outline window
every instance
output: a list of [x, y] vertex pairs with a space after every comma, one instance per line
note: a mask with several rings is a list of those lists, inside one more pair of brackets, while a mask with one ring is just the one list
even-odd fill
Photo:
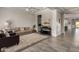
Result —
[[79, 28], [79, 21], [77, 21], [76, 24], [76, 28]]

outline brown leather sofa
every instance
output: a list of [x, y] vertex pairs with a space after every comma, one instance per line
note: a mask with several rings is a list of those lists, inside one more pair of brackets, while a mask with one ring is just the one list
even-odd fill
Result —
[[18, 45], [19, 43], [19, 35], [13, 35], [8, 37], [4, 36], [3, 38], [3, 34], [0, 39], [0, 50], [1, 52], [1, 48], [13, 46], [11, 45]]

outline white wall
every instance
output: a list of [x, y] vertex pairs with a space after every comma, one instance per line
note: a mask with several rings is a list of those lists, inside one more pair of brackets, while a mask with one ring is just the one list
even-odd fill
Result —
[[52, 16], [51, 25], [51, 30], [52, 28], [51, 32], [52, 36], [56, 37], [57, 35], [57, 10], [53, 10], [52, 12]]
[[59, 10], [54, 9], [56, 10], [51, 11], [54, 12], [52, 14], [53, 18], [52, 16], [52, 22], [51, 20], [52, 24], [52, 27], [51, 25], [52, 31], [52, 36], [57, 37], [55, 36], [61, 35], [61, 22], [59, 24], [59, 18], [61, 20], [61, 14], [57, 11]]
[[[61, 23], [59, 23], [59, 18], [61, 21], [61, 14], [57, 11], [59, 10], [54, 9], [56, 10], [45, 9], [45, 10], [40, 11], [36, 13], [36, 24], [37, 25], [37, 20], [37, 15], [42, 15], [42, 24], [44, 22], [48, 22], [46, 21], [50, 22], [50, 23], [49, 27], [50, 25], [52, 30], [51, 31], [51, 35], [55, 37], [61, 34]], [[38, 25], [37, 27], [36, 25], [36, 28], [38, 32]]]
[[72, 29], [72, 19], [64, 19], [64, 27], [67, 26], [69, 30]]
[[11, 20], [12, 21], [14, 26], [17, 27], [32, 27], [35, 23], [34, 15], [30, 14], [23, 9], [21, 8], [16, 7], [18, 8], [0, 8], [0, 28], [2, 28], [3, 27], [5, 22], [7, 21], [5, 20]]
[[[79, 19], [79, 14], [64, 14], [64, 21], [65, 19], [64, 24], [65, 22], [64, 26], [67, 25], [68, 26], [68, 30], [69, 29], [75, 28], [75, 19]], [[74, 25], [73, 23], [74, 21]], [[70, 24], [69, 25], [69, 23], [70, 23]]]
[[[57, 29], [58, 27], [57, 31], [57, 35], [60, 35], [61, 33], [61, 12], [60, 14], [57, 10]], [[60, 18], [60, 23], [59, 21]]]
[[41, 19], [42, 25], [45, 25], [44, 22], [48, 22], [50, 24], [46, 26], [51, 26], [52, 13], [51, 12], [49, 9], [44, 9], [46, 10], [42, 10], [38, 12], [37, 12], [35, 17], [36, 19], [36, 28], [38, 32], [37, 20], [37, 15], [42, 15], [42, 21]]

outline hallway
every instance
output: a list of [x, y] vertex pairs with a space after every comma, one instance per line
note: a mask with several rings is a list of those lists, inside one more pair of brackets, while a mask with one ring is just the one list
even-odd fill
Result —
[[67, 32], [63, 35], [56, 37], [58, 38], [51, 37], [36, 44], [32, 46], [27, 48], [27, 49], [22, 50], [23, 53], [23, 51], [26, 52], [24, 51], [31, 52], [78, 52], [79, 50], [79, 34], [78, 36], [79, 32], [79, 29], [72, 29], [72, 31], [69, 31]]

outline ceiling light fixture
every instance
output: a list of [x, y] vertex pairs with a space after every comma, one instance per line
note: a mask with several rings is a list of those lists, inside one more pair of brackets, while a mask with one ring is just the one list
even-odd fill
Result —
[[29, 8], [24, 9], [27, 11], [29, 11]]

